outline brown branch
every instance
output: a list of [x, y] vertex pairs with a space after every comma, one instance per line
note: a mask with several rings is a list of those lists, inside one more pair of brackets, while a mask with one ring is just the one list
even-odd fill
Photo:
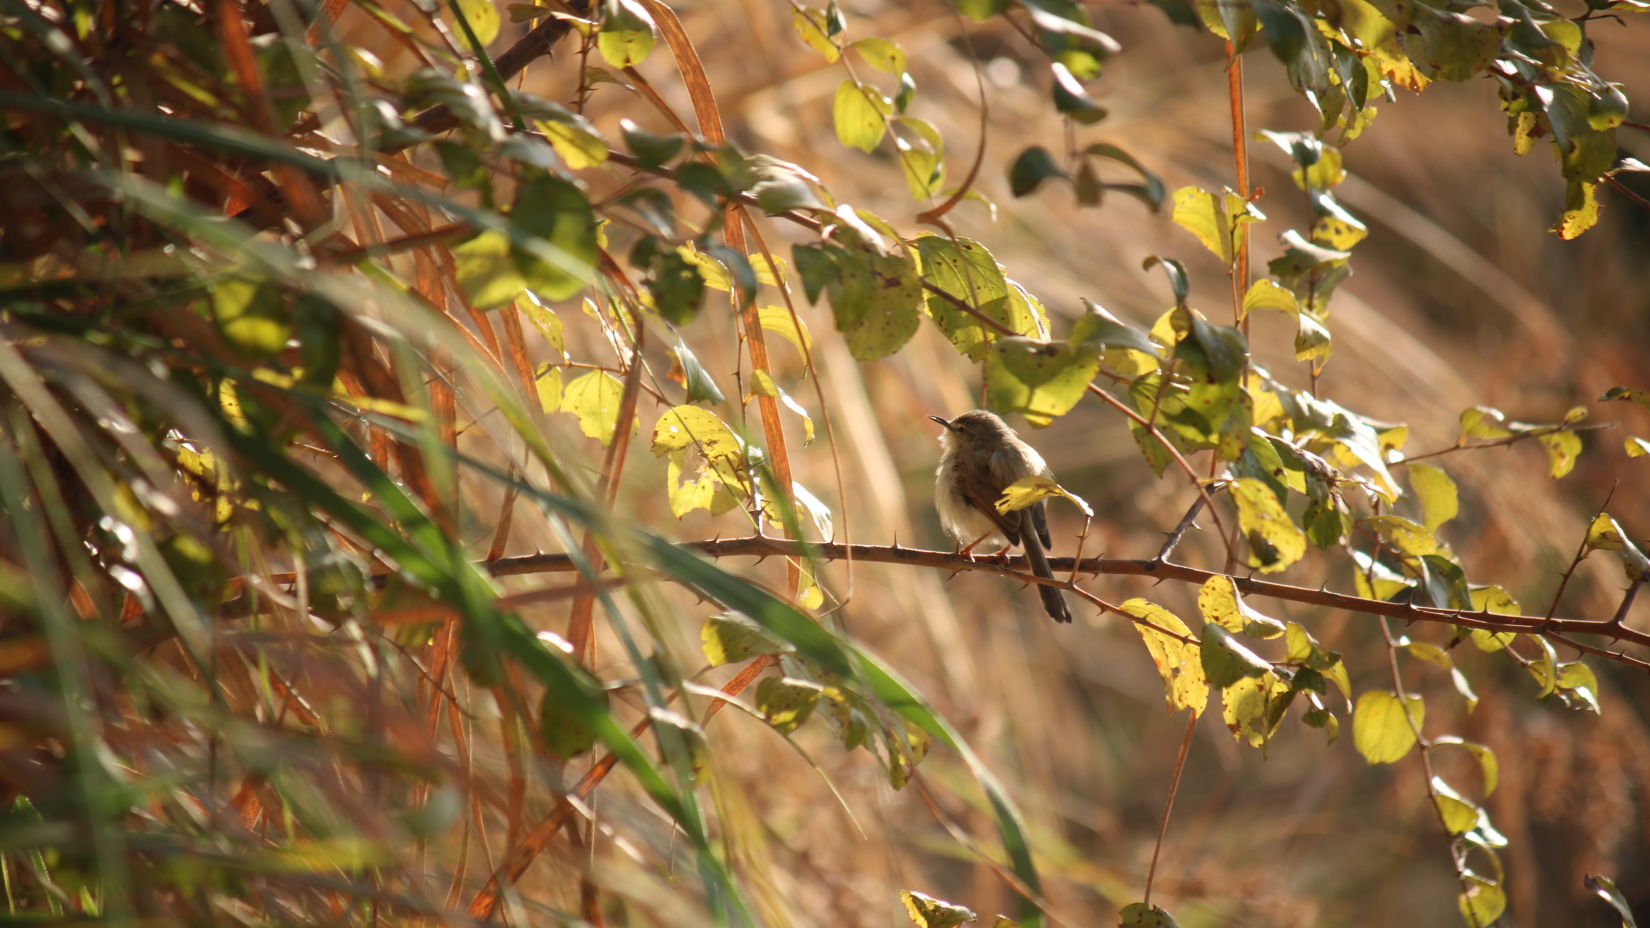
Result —
[[1468, 444], [1459, 442], [1455, 445], [1416, 455], [1406, 456], [1392, 463], [1401, 465], [1427, 458], [1435, 457], [1459, 451], [1508, 446], [1526, 439], [1564, 432], [1580, 432], [1615, 428], [1615, 423], [1590, 423], [1592, 424], [1562, 425], [1534, 428], [1492, 440]]
[[[1240, 593], [1407, 621], [1455, 625], [1492, 631], [1600, 635], [1650, 649], [1650, 633], [1622, 626], [1609, 619], [1552, 618], [1422, 606], [1406, 602], [1393, 602], [1233, 575], [1232, 579]], [[1023, 557], [974, 559], [953, 552], [892, 546], [809, 543], [760, 536], [683, 543], [682, 547], [713, 557], [815, 556], [825, 560], [846, 559], [960, 571], [986, 571], [1026, 582], [1063, 586], [1070, 584], [1032, 576]], [[1086, 558], [1048, 558], [1053, 573], [1122, 576], [1140, 576], [1200, 585], [1222, 573], [1152, 559]], [[497, 576], [573, 570], [572, 558], [561, 554], [541, 554], [501, 559], [481, 565]], [[1603, 648], [1591, 652], [1650, 671], [1650, 663]]]

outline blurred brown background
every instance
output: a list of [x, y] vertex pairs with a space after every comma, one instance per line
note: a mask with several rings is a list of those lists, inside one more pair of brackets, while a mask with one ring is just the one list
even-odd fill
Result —
[[[1605, 188], [1600, 226], [1573, 243], [1545, 232], [1561, 211], [1563, 184], [1546, 142], [1515, 158], [1492, 84], [1481, 81], [1398, 94], [1345, 153], [1349, 176], [1336, 196], [1371, 228], [1333, 305], [1334, 353], [1321, 392], [1368, 416], [1411, 425], [1411, 453], [1452, 445], [1461, 409], [1484, 403], [1524, 421], [1555, 421], [1576, 404], [1618, 427], [1588, 434], [1577, 471], [1554, 482], [1535, 443], [1441, 458], [1462, 489], [1462, 514], [1442, 531], [1475, 582], [1504, 584], [1530, 612], [1544, 609], [1592, 514], [1615, 486], [1611, 511], [1639, 538], [1650, 531], [1650, 459], [1626, 460], [1623, 437], [1650, 434], [1650, 409], [1593, 402], [1610, 385], [1650, 386], [1650, 213]], [[1134, 630], [1085, 608], [1072, 628], [1047, 623], [1030, 595], [988, 576], [834, 564], [827, 583], [848, 602], [839, 617], [953, 719], [1028, 815], [1053, 911], [1072, 925], [1103, 925], [1139, 896], [1185, 719], [1165, 713], [1159, 680]], [[1237, 745], [1211, 705], [1197, 732], [1153, 896], [1185, 925], [1453, 925], [1457, 885], [1416, 758], [1372, 769], [1352, 749], [1348, 717], [1335, 744], [1291, 718], [1264, 753]], [[1020, 202], [1008, 194], [1005, 166], [1027, 143], [1062, 149], [1065, 130], [1047, 102], [1047, 64], [1003, 22], [963, 24], [940, 1], [845, 3], [850, 39], [879, 34], [903, 45], [920, 92], [911, 110], [946, 133], [950, 181], [965, 175], [979, 131], [972, 46], [991, 97], [981, 189], [1001, 209], [995, 223], [974, 203], [952, 213], [958, 233], [979, 239], [1048, 307], [1062, 336], [1085, 296], [1144, 326], [1171, 305], [1160, 272], [1140, 270], [1147, 255], [1179, 257], [1193, 273], [1193, 304], [1215, 321], [1231, 322], [1223, 272], [1189, 234], [1125, 196], [1082, 210], [1055, 184]], [[1512, 662], [1463, 647], [1453, 653], [1484, 701], [1469, 715], [1439, 669], [1407, 660], [1405, 684], [1428, 696], [1427, 730], [1486, 742], [1501, 756], [1502, 784], [1487, 805], [1508, 841], [1509, 925], [1615, 925], [1581, 884], [1585, 872], [1610, 874], [1642, 911], [1650, 911], [1650, 680], [1601, 664], [1603, 717], [1535, 701], [1537, 686]], [[996, 875], [959, 851], [913, 789], [893, 792], [863, 754], [844, 755], [817, 726], [796, 736], [858, 815], [850, 817], [804, 760], [758, 723], [730, 713], [710, 728], [724, 762], [717, 814], [741, 836], [737, 856], [769, 867], [772, 910], [794, 923], [841, 926], [901, 923], [894, 891], [911, 887], [991, 914], [1011, 904]], [[799, 478], [836, 510], [838, 540], [945, 546], [930, 503], [936, 436], [926, 417], [976, 405], [978, 373], [930, 326], [895, 358], [861, 366], [846, 354], [823, 307], [806, 309], [846, 487], [837, 488], [827, 443], [792, 447]], [[870, 157], [839, 145], [831, 129], [831, 96], [844, 73], [794, 37], [788, 4], [725, 0], [676, 6], [704, 61], [734, 142], [811, 168], [838, 199], [870, 209], [914, 235], [916, 212], [887, 145]], [[1074, 137], [1122, 145], [1173, 187], [1232, 183], [1225, 72], [1219, 40], [1176, 26], [1150, 4], [1090, 5], [1098, 24], [1124, 45], [1090, 90], [1111, 115]], [[1048, 429], [1030, 435], [1063, 481], [1100, 511], [1087, 553], [1150, 557], [1193, 497], [1179, 478], [1154, 479], [1117, 415], [1087, 401]], [[1260, 610], [1305, 623], [1326, 645], [1346, 651], [1356, 690], [1390, 685], [1375, 619], [1257, 600]], [[1254, 269], [1277, 253], [1276, 236], [1309, 215], [1281, 151], [1259, 140], [1249, 149], [1267, 223], [1253, 227]], [[1317, 120], [1263, 46], [1246, 55], [1249, 129], [1309, 131]], [[1595, 68], [1637, 98], [1650, 89], [1650, 28], [1632, 17], [1594, 24]], [[994, 848], [986, 813], [950, 797], [974, 795], [956, 758], [936, 750], [921, 775], [947, 787], [938, 805], [953, 823]], [[1597, 556], [1580, 568], [1559, 613], [1606, 618], [1623, 585], [1618, 565]], [[1255, 324], [1254, 356], [1288, 385], [1306, 385], [1284, 320], [1264, 317]], [[686, 331], [713, 374], [731, 384], [733, 327], [715, 308]], [[639, 453], [626, 473], [630, 502], [655, 525], [668, 526], [660, 465]], [[1108, 578], [1092, 587], [1110, 602], [1144, 595], [1190, 617], [1196, 590]], [[640, 100], [604, 83], [589, 108], [604, 130], [625, 116], [664, 131]], [[1312, 554], [1281, 579], [1351, 591], [1349, 565]], [[578, 58], [569, 54], [529, 70], [526, 90], [565, 100]], [[680, 113], [692, 112], [662, 44], [642, 69]], [[796, 351], [772, 346], [789, 392], [819, 414]], [[740, 526], [695, 514], [677, 528], [683, 538], [740, 533]], [[1220, 566], [1212, 544], [1194, 535], [1177, 554], [1190, 564]], [[1073, 509], [1056, 506], [1056, 553], [1072, 553]], [[1445, 777], [1475, 792], [1479, 775], [1465, 756]], [[1650, 160], [1644, 132], [1621, 130], [1623, 151]], [[697, 622], [683, 621], [680, 653], [695, 649]], [[792, 230], [776, 222], [764, 229], [778, 251]], [[1442, 644], [1440, 628], [1408, 632]]]

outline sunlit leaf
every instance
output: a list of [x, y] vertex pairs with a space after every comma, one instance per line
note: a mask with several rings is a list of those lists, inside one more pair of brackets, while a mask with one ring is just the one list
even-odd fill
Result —
[[1121, 611], [1146, 621], [1133, 623], [1136, 630], [1141, 636], [1164, 682], [1166, 700], [1171, 711], [1190, 708], [1194, 715], [1201, 715], [1207, 705], [1209, 685], [1203, 674], [1200, 650], [1187, 626], [1175, 615], [1162, 607], [1140, 598], [1133, 598], [1121, 604]]
[[613, 68], [626, 68], [636, 66], [649, 55], [655, 43], [655, 28], [651, 15], [643, 4], [634, 0], [607, 0], [601, 5], [603, 13], [597, 39], [597, 48], [604, 60]]
[[1229, 631], [1263, 639], [1273, 638], [1285, 632], [1285, 623], [1252, 609], [1240, 595], [1232, 578], [1224, 575], [1217, 575], [1209, 579], [1201, 586], [1197, 597], [1199, 609], [1206, 621], [1219, 625]]
[[[623, 383], [607, 371], [591, 371], [568, 382], [563, 389], [561, 409], [576, 414], [582, 433], [606, 445], [612, 441], [618, 425], [618, 415], [624, 389]], [[634, 420], [631, 424], [633, 430], [636, 426]]]
[[1202, 668], [1209, 685], [1223, 689], [1247, 677], [1260, 677], [1271, 673], [1271, 664], [1235, 640], [1227, 629], [1218, 624], [1206, 623], [1202, 631], [1200, 651]]
[[823, 688], [821, 684], [811, 681], [788, 677], [782, 678], [770, 677], [765, 679], [758, 685], [756, 695], [756, 706], [770, 725], [783, 734], [790, 734], [802, 726], [812, 713], [820, 698]]
[[1371, 763], [1392, 763], [1402, 758], [1416, 742], [1416, 733], [1424, 718], [1424, 704], [1419, 696], [1409, 694], [1402, 702], [1394, 692], [1379, 690], [1370, 690], [1361, 695], [1356, 704], [1353, 719], [1353, 735], [1355, 748]]
[[954, 928], [974, 920], [977, 916], [972, 910], [922, 893], [908, 890], [900, 890], [900, 897], [911, 920], [919, 928]]
[[1250, 544], [1248, 563], [1264, 572], [1280, 571], [1299, 560], [1306, 552], [1306, 538], [1265, 483], [1253, 478], [1241, 478], [1232, 484], [1230, 493], [1237, 507], [1240, 528]]
[[1004, 489], [1001, 496], [995, 503], [998, 512], [1006, 513], [1023, 509], [1045, 499], [1057, 497], [1066, 499], [1074, 504], [1088, 517], [1093, 517], [1093, 510], [1086, 501], [1067, 490], [1048, 477], [1033, 475], [1016, 481]]
[[833, 103], [833, 121], [838, 139], [843, 144], [869, 153], [875, 149], [887, 130], [889, 116], [893, 110], [893, 103], [873, 87], [848, 78], [838, 86]]
[[784, 644], [752, 620], [735, 614], [721, 614], [707, 619], [701, 630], [701, 648], [706, 658], [712, 666], [734, 663], [741, 663], [754, 657], [782, 653], [787, 649]]
[[1424, 525], [1427, 531], [1432, 532], [1445, 522], [1455, 517], [1459, 509], [1458, 492], [1455, 483], [1445, 471], [1432, 465], [1414, 463], [1407, 466], [1410, 483], [1421, 504]]

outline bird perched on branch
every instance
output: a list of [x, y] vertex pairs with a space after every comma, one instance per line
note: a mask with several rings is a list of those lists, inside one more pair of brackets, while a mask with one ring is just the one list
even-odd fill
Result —
[[[942, 454], [936, 474], [935, 503], [943, 525], [967, 554], [978, 544], [989, 541], [1002, 546], [1021, 544], [1032, 572], [1041, 578], [1054, 579], [1045, 552], [1051, 543], [1046, 516], [1046, 502], [1041, 500], [1023, 509], [1001, 512], [995, 507], [1005, 488], [1029, 476], [1053, 477], [1042, 457], [996, 414], [983, 410], [972, 410], [949, 420], [936, 416], [929, 417], [945, 429], [940, 436]], [[1071, 622], [1071, 615], [1058, 588], [1040, 584], [1036, 586], [1046, 612], [1057, 622]]]

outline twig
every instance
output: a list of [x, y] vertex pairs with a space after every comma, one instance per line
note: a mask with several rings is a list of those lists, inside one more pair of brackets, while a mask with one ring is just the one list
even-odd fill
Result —
[[1564, 432], [1580, 432], [1615, 428], [1615, 423], [1591, 423], [1587, 424], [1565, 425], [1530, 429], [1496, 439], [1468, 444], [1459, 442], [1455, 445], [1416, 455], [1409, 455], [1391, 463], [1404, 464], [1460, 451], [1509, 446], [1523, 440]]
[[1194, 499], [1191, 506], [1176, 526], [1169, 534], [1165, 542], [1153, 559], [1158, 562], [1166, 562], [1169, 557], [1182, 538], [1185, 532], [1192, 526], [1197, 515], [1206, 503], [1207, 497], [1201, 494]]
[[1150, 907], [1152, 890], [1160, 853], [1166, 834], [1169, 821], [1188, 753], [1198, 715], [1196, 712], [1190, 712], [1168, 791], [1159, 830], [1154, 847], [1143, 894], [1143, 905]]

